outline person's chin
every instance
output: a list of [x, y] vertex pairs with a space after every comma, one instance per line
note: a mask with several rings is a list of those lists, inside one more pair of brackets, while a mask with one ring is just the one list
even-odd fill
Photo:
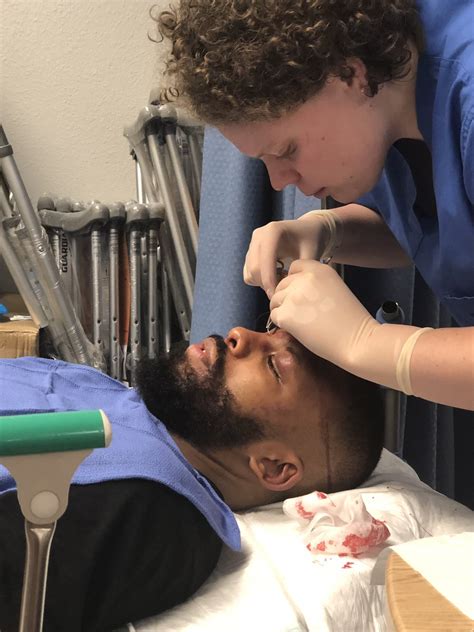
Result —
[[356, 190], [354, 187], [352, 190], [342, 189], [335, 189], [331, 192], [328, 193], [328, 196], [338, 203], [342, 205], [354, 203], [357, 199], [368, 192], [359, 188]]

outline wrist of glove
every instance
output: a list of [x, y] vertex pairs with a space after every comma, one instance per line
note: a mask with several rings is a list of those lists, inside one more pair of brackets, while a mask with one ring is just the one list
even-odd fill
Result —
[[393, 324], [381, 324], [371, 318], [367, 322], [362, 324], [355, 338], [356, 342], [350, 352], [346, 365], [341, 367], [363, 378], [400, 391], [408, 395], [414, 395], [411, 383], [410, 372], [411, 357], [418, 338], [432, 328], [418, 328], [413, 326]]
[[343, 239], [343, 223], [337, 214], [329, 210], [320, 210], [316, 211], [311, 211], [298, 218], [297, 222], [306, 222], [312, 225], [315, 221], [323, 224], [323, 239], [320, 239], [315, 246], [315, 250], [313, 258], [324, 263], [329, 263], [333, 257], [336, 250], [341, 246]]

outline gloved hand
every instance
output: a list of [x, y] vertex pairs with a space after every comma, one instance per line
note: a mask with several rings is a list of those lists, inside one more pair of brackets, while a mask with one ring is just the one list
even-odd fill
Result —
[[342, 224], [339, 218], [330, 211], [311, 211], [297, 219], [271, 222], [265, 226], [254, 230], [246, 257], [243, 272], [244, 282], [250, 285], [260, 286], [267, 294], [270, 299], [277, 284], [276, 264], [278, 259], [313, 259], [330, 258], [342, 240]]
[[361, 377], [399, 390], [396, 372], [401, 350], [406, 341], [418, 328], [403, 325], [381, 324], [374, 319], [349, 289], [334, 269], [319, 262], [298, 260], [291, 265], [288, 276], [279, 283], [270, 304], [271, 318], [274, 324], [291, 334], [313, 353]]

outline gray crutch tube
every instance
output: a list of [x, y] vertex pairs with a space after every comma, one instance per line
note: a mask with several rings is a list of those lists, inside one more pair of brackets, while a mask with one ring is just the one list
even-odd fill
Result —
[[0, 170], [0, 215], [3, 210], [3, 215], [6, 217], [11, 217], [13, 214], [8, 198], [8, 194], [6, 184], [3, 179], [2, 175]]
[[120, 351], [120, 324], [119, 281], [119, 257], [120, 235], [121, 226], [125, 220], [126, 214], [124, 205], [120, 203], [109, 204], [108, 254], [109, 260], [109, 301], [110, 305], [109, 312], [109, 369], [111, 377], [119, 380], [121, 376]]
[[201, 187], [202, 161], [202, 152], [201, 148], [203, 131], [202, 125], [196, 120], [191, 118], [181, 109], [177, 107], [177, 124], [186, 136], [189, 148], [190, 161], [193, 178], [193, 190], [195, 201], [195, 206], [197, 212], [199, 208]]
[[2, 221], [0, 221], [0, 252], [24, 302], [33, 320], [38, 327], [43, 328], [47, 326], [48, 320], [41, 304], [34, 292], [33, 289], [14, 248], [12, 247], [4, 229]]
[[[51, 247], [56, 264], [59, 270], [61, 270], [60, 255], [60, 231], [56, 229], [48, 229], [47, 232], [50, 242]], [[51, 197], [47, 196], [42, 196], [38, 199], [37, 206], [38, 211], [46, 209], [51, 210], [55, 210], [55, 202]]]
[[[149, 236], [147, 231], [143, 231], [141, 238], [141, 279], [142, 297], [146, 305], [148, 306], [147, 297], [144, 293], [148, 291], [149, 279], [149, 272], [148, 253], [149, 249], [148, 240]], [[136, 180], [137, 200], [139, 203], [146, 204], [147, 202], [142, 179], [140, 166], [137, 159], [135, 160], [136, 176]]]
[[[75, 264], [72, 253], [72, 239], [66, 232], [60, 229], [55, 230], [59, 238], [58, 241], [58, 257], [57, 262], [60, 274], [70, 295], [75, 310], [78, 306], [77, 297], [78, 293], [74, 277], [75, 273]], [[64, 198], [56, 200], [55, 209], [57, 212], [68, 213], [73, 213], [73, 204], [71, 200]], [[40, 208], [38, 201], [38, 211]]]
[[193, 170], [194, 180], [197, 191], [198, 198], [199, 198], [201, 190], [202, 157], [201, 151], [195, 132], [192, 131], [187, 135], [190, 152], [192, 168]]
[[[148, 234], [148, 267], [149, 271], [148, 282], [148, 304], [149, 308], [148, 317], [148, 357], [154, 358], [161, 348], [168, 354], [171, 347], [171, 333], [170, 298], [167, 272], [163, 259], [163, 251], [160, 241], [159, 223], [154, 220], [153, 215], [155, 207], [160, 209], [160, 220], [164, 220], [164, 208], [162, 204], [155, 202], [149, 204], [150, 212], [150, 222]], [[148, 172], [148, 185], [144, 181], [144, 177], [137, 154], [133, 151], [135, 161], [137, 198], [140, 203], [144, 203], [147, 199], [153, 199], [155, 195], [153, 188], [151, 172]], [[161, 286], [161, 332], [159, 328], [157, 283], [158, 285], [158, 274], [160, 274]], [[148, 197], [145, 190], [149, 192]], [[142, 154], [142, 162], [144, 157]]]
[[140, 164], [138, 160], [135, 155], [135, 163], [136, 183], [137, 201], [140, 203], [146, 203], [147, 201], [146, 197], [141, 168]]
[[149, 123], [146, 130], [150, 155], [155, 171], [160, 192], [163, 198], [164, 205], [166, 210], [166, 219], [170, 229], [178, 265], [181, 275], [187, 302], [192, 307], [193, 301], [194, 281], [190, 263], [179, 223], [179, 218], [174, 200], [163, 153], [166, 147], [162, 132], [157, 126], [156, 119]]
[[[170, 289], [180, 328], [184, 338], [189, 340], [192, 305], [188, 302], [184, 286], [184, 282], [174, 254], [173, 246], [167, 220], [162, 225], [160, 231], [160, 246], [162, 274], [165, 280], [163, 284], [163, 302], [165, 313], [169, 315], [169, 299], [168, 288]], [[136, 122], [124, 129], [124, 135], [129, 141], [132, 156], [139, 163], [141, 179], [146, 198], [150, 203], [161, 202], [162, 196], [155, 183], [149, 151], [145, 136], [145, 127], [148, 122], [158, 117], [158, 108], [151, 105], [142, 109]], [[170, 339], [169, 326], [164, 333], [164, 339]]]
[[89, 353], [87, 347], [87, 339], [74, 311], [70, 298], [64, 290], [57, 267], [55, 264], [46, 234], [41, 225], [29, 198], [13, 157], [13, 151], [7, 139], [2, 126], [0, 126], [0, 163], [4, 177], [13, 195], [32, 243], [38, 269], [43, 279], [43, 289], [50, 304], [53, 317], [49, 325], [52, 336], [53, 342], [64, 359], [81, 363], [94, 365], [94, 360]]
[[168, 150], [183, 208], [186, 224], [192, 247], [193, 260], [195, 260], [197, 252], [198, 236], [198, 228], [196, 216], [180, 156], [176, 139], [176, 113], [173, 107], [165, 104], [159, 108], [161, 118], [164, 128], [164, 137]]
[[160, 224], [164, 221], [165, 212], [162, 204], [148, 204], [149, 213], [148, 236], [148, 305], [148, 310], [147, 319], [148, 323], [147, 332], [147, 354], [149, 358], [155, 358], [159, 351], [158, 306], [158, 258], [159, 234]]
[[135, 203], [126, 204], [126, 225], [129, 232], [129, 251], [131, 298], [130, 347], [130, 359], [131, 383], [134, 387], [136, 380], [136, 371], [138, 362], [141, 358], [141, 348], [142, 344], [141, 327], [142, 310], [141, 309], [141, 239], [143, 227], [148, 223], [149, 217], [149, 213], [146, 205]]
[[93, 202], [90, 207], [90, 211], [92, 215], [91, 224], [91, 256], [92, 278], [92, 288], [93, 336], [93, 344], [100, 352], [103, 347], [103, 338], [102, 334], [103, 322], [103, 307], [102, 278], [102, 230], [104, 223], [108, 221], [109, 211], [105, 205], [98, 202]]
[[[161, 286], [161, 327], [162, 349], [166, 354], [169, 354], [171, 349], [171, 316], [170, 295], [170, 291], [167, 270], [163, 260], [164, 256], [161, 242], [158, 249], [158, 260], [160, 264]], [[187, 332], [187, 336], [185, 335], [185, 339], [189, 339], [189, 326], [188, 324]], [[181, 319], [180, 324], [183, 323]]]

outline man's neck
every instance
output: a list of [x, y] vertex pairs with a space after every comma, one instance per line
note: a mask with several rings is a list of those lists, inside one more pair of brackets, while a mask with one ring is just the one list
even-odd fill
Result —
[[272, 502], [268, 492], [259, 485], [250, 469], [245, 463], [245, 455], [237, 450], [229, 449], [224, 450], [202, 451], [180, 437], [172, 435], [174, 440], [189, 463], [216, 486], [224, 498], [225, 502], [235, 511], [247, 509], [255, 506]]

